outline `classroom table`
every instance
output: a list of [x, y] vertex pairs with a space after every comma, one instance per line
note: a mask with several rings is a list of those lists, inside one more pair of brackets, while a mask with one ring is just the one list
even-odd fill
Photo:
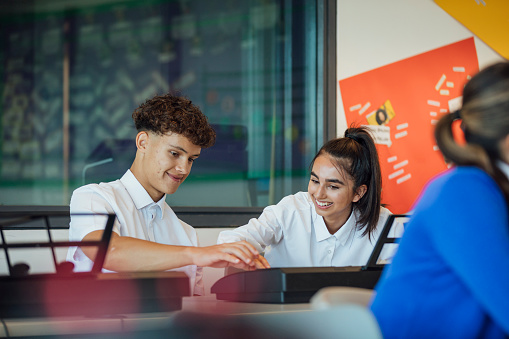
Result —
[[82, 317], [78, 316], [51, 318], [29, 318], [1, 319], [0, 330], [0, 337], [41, 336], [60, 336], [86, 334], [101, 334], [150, 330], [167, 327], [171, 318], [179, 312], [193, 313], [207, 315], [235, 315], [278, 314], [294, 312], [313, 312], [310, 303], [296, 304], [273, 304], [243, 303], [217, 300], [214, 294], [207, 296], [182, 297], [182, 310], [170, 312], [113, 315], [101, 317]]

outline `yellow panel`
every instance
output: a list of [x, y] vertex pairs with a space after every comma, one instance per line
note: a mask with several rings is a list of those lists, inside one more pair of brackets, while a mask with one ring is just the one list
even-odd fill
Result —
[[509, 0], [434, 0], [436, 4], [461, 23], [479, 38], [503, 57], [509, 59]]

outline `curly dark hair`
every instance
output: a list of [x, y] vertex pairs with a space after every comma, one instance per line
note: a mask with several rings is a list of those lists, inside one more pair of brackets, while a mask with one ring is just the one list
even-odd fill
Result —
[[149, 131], [161, 135], [168, 133], [176, 133], [184, 136], [189, 139], [192, 143], [203, 148], [207, 148], [213, 146], [217, 135], [209, 123], [207, 118], [196, 105], [192, 104], [192, 101], [185, 97], [174, 93], [168, 93], [163, 95], [159, 95], [147, 100], [137, 108], [135, 110], [132, 115], [135, 126], [138, 131]]

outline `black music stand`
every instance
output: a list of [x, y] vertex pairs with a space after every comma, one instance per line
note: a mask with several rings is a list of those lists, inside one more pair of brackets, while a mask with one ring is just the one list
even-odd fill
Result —
[[[100, 241], [54, 242], [51, 234], [50, 217], [55, 216], [65, 216], [65, 212], [49, 212], [41, 214], [34, 214], [25, 216], [15, 217], [11, 219], [4, 220], [0, 222], [0, 228], [1, 246], [4, 251], [10, 276], [18, 276], [28, 274], [28, 267], [22, 264], [13, 266], [11, 262], [8, 249], [21, 248], [50, 248], [54, 264], [56, 270], [56, 274], [62, 274], [71, 273], [73, 267], [65, 262], [59, 264], [56, 257], [55, 248], [59, 247], [80, 246], [94, 246], [98, 248], [97, 254], [92, 268], [90, 272], [96, 274], [101, 272], [103, 267], [104, 262], [111, 237], [114, 223], [116, 217], [115, 214], [95, 214], [98, 215], [106, 215], [107, 219], [103, 235]], [[42, 218], [48, 236], [49, 242], [18, 243], [8, 244], [4, 234], [4, 228], [15, 225], [19, 225], [25, 223]], [[84, 216], [92, 214], [72, 214], [78, 216]]]
[[[10, 275], [0, 277], [0, 318], [51, 317], [74, 316], [106, 316], [122, 314], [175, 311], [182, 309], [182, 297], [190, 295], [189, 279], [184, 272], [138, 272], [102, 273], [116, 215], [112, 214], [95, 214], [108, 216], [101, 241], [57, 242], [52, 240], [49, 219], [56, 217], [69, 217], [69, 212], [56, 212], [34, 213], [22, 216], [7, 212], [0, 214], [0, 235], [2, 242], [1, 247], [4, 251]], [[47, 274], [29, 274], [29, 267], [25, 264], [12, 265], [8, 250], [18, 248], [51, 248], [56, 272]], [[94, 246], [98, 248], [92, 269], [88, 272], [73, 272], [74, 265], [69, 262], [57, 263], [55, 247]], [[48, 231], [49, 242], [15, 243], [7, 244], [4, 231], [7, 227], [10, 231], [20, 225], [35, 221], [44, 220], [44, 228]], [[75, 214], [85, 216], [91, 214]]]

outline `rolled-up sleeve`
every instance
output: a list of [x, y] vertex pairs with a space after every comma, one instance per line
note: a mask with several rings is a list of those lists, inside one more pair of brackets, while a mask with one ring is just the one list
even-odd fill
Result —
[[249, 220], [248, 224], [235, 229], [221, 232], [218, 237], [218, 244], [239, 241], [246, 241], [253, 245], [259, 252], [263, 252], [267, 246], [278, 243], [283, 237], [283, 224], [285, 209], [280, 204], [266, 207], [259, 218], [253, 218]]
[[[107, 218], [107, 214], [115, 213], [114, 212], [109, 203], [101, 196], [88, 186], [84, 186], [74, 191], [70, 203], [70, 213], [71, 215], [69, 233], [69, 241], [81, 241], [88, 234], [94, 231], [105, 229]], [[77, 259], [76, 252], [80, 249], [77, 247], [70, 247], [68, 256]], [[115, 220], [113, 231], [120, 235], [118, 220]]]

